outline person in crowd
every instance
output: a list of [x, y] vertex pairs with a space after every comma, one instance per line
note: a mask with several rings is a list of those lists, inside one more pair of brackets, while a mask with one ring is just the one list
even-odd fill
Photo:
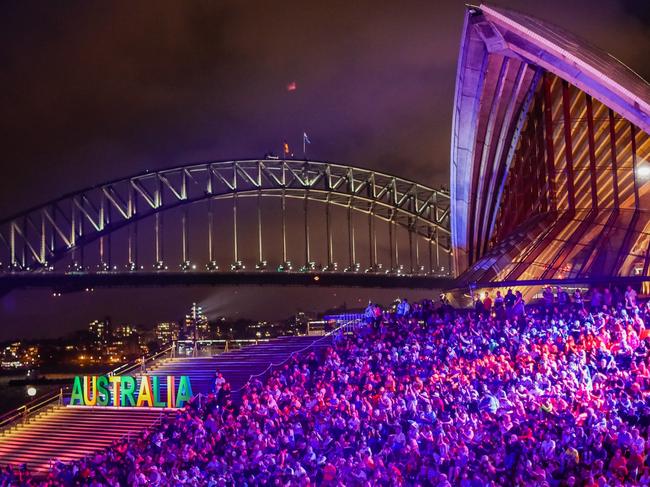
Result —
[[512, 309], [513, 316], [516, 318], [524, 317], [526, 312], [525, 307], [525, 302], [521, 291], [517, 290], [515, 294], [515, 302]]
[[602, 305], [606, 307], [606, 309], [611, 309], [613, 302], [613, 296], [609, 288], [605, 287], [603, 291]]
[[623, 294], [618, 286], [615, 286], [612, 293], [613, 301], [613, 306], [617, 306], [621, 304], [623, 302], [624, 298]]
[[[592, 486], [650, 485], [650, 339], [644, 333], [650, 309], [637, 303], [631, 310], [614, 307], [595, 314], [573, 307], [526, 306], [519, 291], [510, 307], [516, 319], [495, 314], [453, 310], [441, 316], [430, 302], [416, 303], [406, 313], [385, 312], [380, 327], [366, 327], [362, 334], [339, 335], [326, 349], [305, 351], [272, 370], [265, 380], [254, 378], [240, 391], [237, 406], [224, 390], [231, 390], [227, 382], [218, 394], [194, 399], [176, 414], [135, 438], [121, 440], [107, 449], [71, 463], [55, 462], [45, 485], [176, 485], [391, 486], [499, 486], [503, 485]], [[1, 485], [31, 485], [30, 474], [10, 466], [0, 472]]]
[[408, 315], [410, 311], [411, 308], [409, 303], [407, 299], [403, 297], [398, 304], [396, 309], [396, 313], [398, 317], [404, 317]]
[[543, 295], [544, 306], [545, 306], [547, 310], [551, 310], [554, 304], [554, 295], [551, 287], [549, 286], [548, 286], [544, 288]]
[[220, 391], [223, 387], [226, 382], [226, 381], [221, 372], [217, 372], [216, 374], [215, 383], [215, 394], [219, 394]]
[[625, 307], [629, 309], [632, 309], [636, 307], [637, 293], [633, 288], [631, 285], [628, 285], [626, 289], [624, 297], [625, 297]]
[[480, 294], [476, 294], [474, 298], [474, 304], [473, 302], [474, 310], [475, 312], [477, 317], [483, 314], [485, 311], [484, 305], [482, 300], [481, 299]]
[[504, 298], [504, 302], [506, 310], [509, 312], [513, 307], [515, 303], [516, 299], [516, 297], [513, 292], [512, 289], [508, 289], [506, 294]]
[[364, 321], [368, 324], [373, 324], [375, 319], [375, 307], [374, 305], [370, 300], [367, 306], [364, 311]]
[[504, 298], [501, 293], [502, 292], [497, 289], [493, 305], [496, 320], [503, 320], [505, 317], [505, 309]]
[[579, 311], [584, 310], [584, 302], [582, 294], [582, 291], [578, 288], [576, 288], [573, 294], [573, 304], [576, 310]]
[[591, 289], [590, 304], [590, 309], [592, 313], [600, 310], [603, 304], [603, 295], [598, 287], [594, 287]]
[[492, 311], [492, 307], [493, 305], [492, 300], [490, 297], [489, 293], [487, 291], [484, 293], [483, 306], [484, 310], [488, 313]]
[[558, 305], [561, 310], [565, 310], [567, 306], [569, 306], [570, 302], [569, 293], [560, 286], [557, 286], [556, 290], [557, 296], [557, 301]]

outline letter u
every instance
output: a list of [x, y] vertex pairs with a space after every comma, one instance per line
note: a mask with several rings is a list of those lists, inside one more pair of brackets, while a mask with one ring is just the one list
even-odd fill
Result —
[[[92, 375], [91, 379], [91, 383], [89, 385], [88, 376], [84, 376], [83, 381], [84, 381], [83, 394], [84, 404], [88, 406], [95, 406], [97, 403], [97, 377]], [[92, 399], [90, 396], [92, 391]]]

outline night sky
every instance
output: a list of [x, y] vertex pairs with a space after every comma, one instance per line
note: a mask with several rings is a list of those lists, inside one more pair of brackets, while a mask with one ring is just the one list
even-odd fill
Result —
[[[448, 184], [449, 146], [454, 82], [464, 9], [464, 1], [418, 1], [396, 2], [358, 1], [112, 1], [5, 1], [0, 4], [0, 136], [3, 183], [0, 193], [0, 218], [82, 187], [142, 171], [193, 161], [262, 157], [269, 150], [279, 153], [284, 139], [299, 153], [303, 129], [310, 136], [309, 157], [387, 171], [431, 185]], [[164, 291], [167, 316], [154, 316], [159, 291], [142, 291], [143, 301], [152, 305], [122, 308], [121, 291], [103, 291], [82, 306], [73, 296], [53, 304], [43, 292], [14, 292], [0, 302], [0, 339], [22, 334], [50, 336], [85, 324], [90, 319], [108, 314], [118, 320], [141, 321], [180, 317], [193, 294], [205, 303], [219, 303], [215, 312], [236, 314], [255, 296], [257, 316], [285, 316], [298, 307], [316, 307], [320, 299], [310, 291], [289, 291], [296, 298], [280, 310], [274, 303], [285, 290], [239, 289], [236, 300], [231, 290]], [[498, 3], [561, 25], [614, 55], [645, 78], [650, 80], [650, 3], [646, 0], [511, 0]], [[372, 291], [340, 291], [333, 301], [367, 299]], [[295, 81], [297, 89], [288, 93], [286, 84]]]

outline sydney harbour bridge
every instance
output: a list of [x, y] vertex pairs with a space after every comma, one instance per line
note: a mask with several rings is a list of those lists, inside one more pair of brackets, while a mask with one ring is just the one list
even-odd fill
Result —
[[79, 290], [101, 286], [272, 283], [276, 284], [378, 286], [387, 287], [442, 287], [451, 281], [450, 193], [395, 176], [362, 168], [308, 160], [263, 159], [199, 163], [143, 173], [82, 189], [0, 221], [0, 284], [5, 291], [19, 287], [45, 286], [57, 290]]

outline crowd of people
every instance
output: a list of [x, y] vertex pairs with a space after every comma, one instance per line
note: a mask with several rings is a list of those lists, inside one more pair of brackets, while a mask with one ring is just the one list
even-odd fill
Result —
[[519, 292], [483, 296], [471, 311], [456, 311], [444, 302], [403, 303], [395, 309], [366, 314], [367, 324], [354, 334], [336, 335], [330, 347], [319, 354], [313, 351], [297, 356], [262, 381], [254, 380], [245, 390], [239, 404], [234, 404], [222, 377], [218, 394], [193, 399], [180, 413], [134, 440], [120, 442], [108, 449], [74, 463], [55, 465], [47, 482], [53, 485], [296, 485], [420, 485], [468, 487], [506, 485], [585, 486], [650, 485], [650, 396], [650, 339], [645, 325], [650, 321], [650, 304], [640, 304], [630, 287], [624, 294], [597, 290], [588, 296], [544, 289], [541, 304], [526, 306]]

